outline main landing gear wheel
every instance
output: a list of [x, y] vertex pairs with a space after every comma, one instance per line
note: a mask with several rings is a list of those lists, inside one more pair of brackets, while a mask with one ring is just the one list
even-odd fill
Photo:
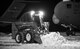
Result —
[[15, 41], [18, 43], [24, 43], [24, 36], [22, 32], [18, 33], [17, 33], [15, 37]]
[[34, 38], [33, 32], [29, 31], [27, 31], [26, 35], [25, 39], [26, 37], [26, 43], [32, 43]]

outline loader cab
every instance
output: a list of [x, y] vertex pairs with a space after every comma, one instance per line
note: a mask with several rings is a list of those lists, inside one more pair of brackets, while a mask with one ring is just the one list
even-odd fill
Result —
[[39, 16], [34, 16], [34, 22], [38, 25], [36, 26], [41, 26], [40, 20]]
[[44, 12], [42, 11], [37, 11], [39, 10], [35, 11], [31, 11], [31, 17], [33, 21], [33, 23], [34, 21], [39, 28], [41, 26], [43, 22]]

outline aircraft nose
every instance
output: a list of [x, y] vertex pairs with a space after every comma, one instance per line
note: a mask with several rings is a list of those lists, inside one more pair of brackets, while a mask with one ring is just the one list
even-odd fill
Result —
[[55, 15], [53, 15], [52, 20], [54, 24], [58, 24], [60, 21]]

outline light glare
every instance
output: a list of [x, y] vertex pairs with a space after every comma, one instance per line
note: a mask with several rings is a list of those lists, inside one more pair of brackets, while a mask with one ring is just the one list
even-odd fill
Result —
[[35, 11], [32, 11], [30, 12], [31, 16], [35, 14]]
[[39, 11], [39, 15], [42, 16], [44, 15], [44, 12], [43, 11]]

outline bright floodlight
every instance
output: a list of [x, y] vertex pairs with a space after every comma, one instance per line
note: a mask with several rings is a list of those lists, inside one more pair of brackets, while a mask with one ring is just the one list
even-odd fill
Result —
[[30, 14], [31, 16], [35, 14], [35, 11], [31, 11]]
[[44, 12], [43, 11], [39, 11], [39, 15], [42, 16], [44, 15]]

